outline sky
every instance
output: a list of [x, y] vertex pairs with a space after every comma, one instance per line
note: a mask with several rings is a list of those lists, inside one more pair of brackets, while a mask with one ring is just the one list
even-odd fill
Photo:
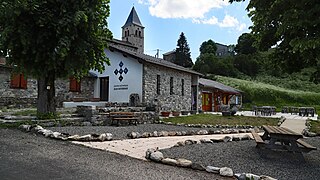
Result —
[[205, 41], [211, 39], [216, 42], [227, 45], [233, 44], [237, 44], [238, 37], [243, 33], [250, 32], [249, 28], [252, 24], [246, 9], [248, 1], [230, 4], [227, 0], [110, 0], [110, 15], [108, 19], [108, 27], [112, 32], [114, 38], [121, 39], [122, 27], [126, 21], [133, 6], [134, 6], [142, 24], [145, 28], [144, 47], [144, 53], [150, 55], [154, 56], [159, 48], [161, 58], [164, 53], [175, 50], [181, 31], [185, 34], [190, 48], [192, 60], [195, 61], [199, 54], [200, 45]]

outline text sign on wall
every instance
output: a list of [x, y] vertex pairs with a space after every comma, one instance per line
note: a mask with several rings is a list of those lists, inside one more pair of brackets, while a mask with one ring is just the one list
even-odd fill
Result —
[[128, 85], [114, 85], [114, 90], [128, 90]]

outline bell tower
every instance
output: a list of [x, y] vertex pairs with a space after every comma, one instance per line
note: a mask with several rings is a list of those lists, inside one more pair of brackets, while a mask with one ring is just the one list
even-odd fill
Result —
[[140, 21], [140, 20], [134, 7], [133, 7], [128, 17], [126, 22], [122, 28], [122, 41], [126, 41], [129, 42], [138, 48], [138, 53], [144, 53], [144, 28]]

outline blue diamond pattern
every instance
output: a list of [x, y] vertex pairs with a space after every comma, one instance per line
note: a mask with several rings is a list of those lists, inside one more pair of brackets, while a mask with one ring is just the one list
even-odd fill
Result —
[[119, 71], [117, 69], [114, 71], [115, 75], [118, 75]]
[[120, 82], [124, 79], [123, 78], [121, 74], [119, 78], [117, 78], [121, 81]]
[[122, 61], [119, 63], [120, 68], [124, 66], [122, 65], [124, 65]]
[[121, 74], [123, 74], [123, 69], [120, 69], [119, 72]]
[[126, 74], [128, 73], [128, 69], [126, 67], [124, 70], [125, 75]]

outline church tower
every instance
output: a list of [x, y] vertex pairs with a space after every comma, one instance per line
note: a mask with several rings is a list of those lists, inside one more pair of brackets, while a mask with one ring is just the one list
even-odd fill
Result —
[[126, 41], [129, 42], [138, 48], [138, 53], [144, 53], [144, 28], [141, 23], [136, 11], [135, 11], [134, 7], [133, 7], [128, 17], [126, 22], [122, 28], [122, 41]]

